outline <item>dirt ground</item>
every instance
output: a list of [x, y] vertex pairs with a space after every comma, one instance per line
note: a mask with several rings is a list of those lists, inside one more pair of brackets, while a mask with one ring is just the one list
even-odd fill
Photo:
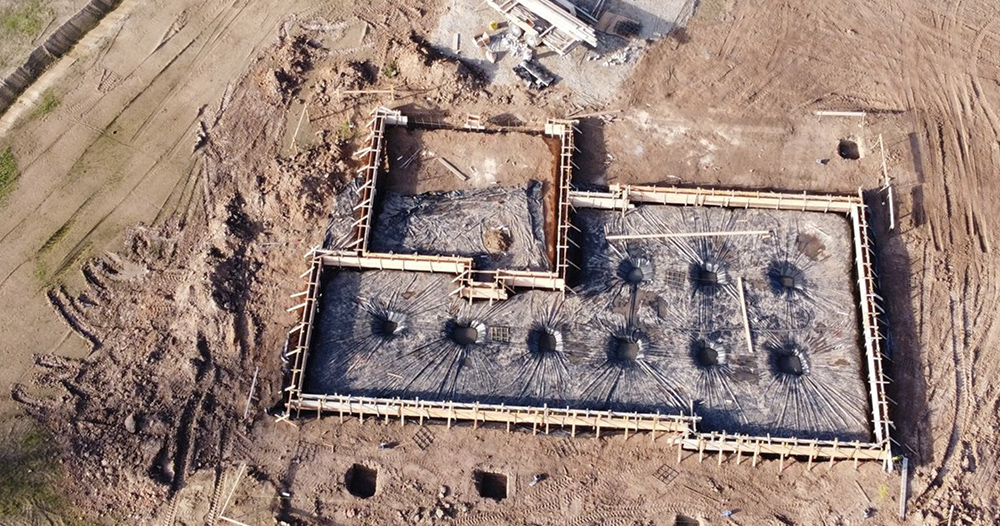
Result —
[[[982, 209], [1000, 195], [996, 174], [1000, 161], [1000, 6], [981, 0], [943, 5], [896, 0], [877, 4], [848, 0], [802, 5], [770, 0], [758, 3], [701, 1], [683, 34], [649, 44], [617, 100], [605, 107], [589, 106], [560, 84], [543, 93], [484, 83], [469, 66], [437, 58], [408, 37], [431, 34], [450, 2], [227, 2], [126, 0], [89, 41], [41, 77], [37, 86], [57, 87], [62, 104], [41, 117], [14, 110], [0, 118], [0, 147], [10, 145], [22, 173], [0, 216], [0, 384], [11, 396], [0, 401], [0, 427], [5, 445], [36, 423], [50, 436], [59, 460], [45, 476], [70, 502], [59, 508], [34, 493], [2, 523], [217, 524], [219, 512], [248, 524], [406, 524], [439, 522], [465, 524], [673, 524], [679, 515], [717, 524], [992, 524], [1000, 491], [997, 372], [997, 260], [992, 253], [1000, 220]], [[352, 152], [367, 111], [379, 102], [464, 120], [464, 114], [513, 115], [526, 123], [574, 113], [601, 115], [581, 119], [579, 183], [656, 182], [815, 191], [865, 192], [872, 209], [890, 341], [894, 437], [911, 462], [907, 519], [897, 520], [900, 477], [873, 465], [788, 463], [780, 473], [777, 459], [752, 469], [731, 457], [676, 460], [676, 451], [646, 435], [568, 438], [520, 431], [328, 419], [275, 423], [273, 407], [280, 401], [282, 348], [305, 251], [320, 243], [331, 197], [353, 172]], [[355, 463], [379, 469], [377, 493], [367, 500], [345, 490], [345, 472]], [[476, 470], [507, 474], [509, 497], [499, 503], [479, 497], [473, 483]], [[896, 229], [890, 232], [882, 195], [881, 137], [895, 191]], [[340, 96], [336, 90], [391, 86], [399, 96]], [[859, 142], [861, 160], [840, 159], [836, 150], [841, 139]], [[816, 110], [864, 110], [867, 117], [820, 117]], [[16, 472], [18, 457], [5, 448], [1, 473]]]
[[[522, 186], [532, 180], [550, 183], [554, 176], [555, 159], [546, 140], [542, 137], [520, 133], [484, 134], [450, 130], [409, 130], [392, 126], [386, 133], [390, 166], [389, 175], [384, 179], [387, 189], [407, 195], [416, 195], [421, 193], [481, 188], [497, 185], [504, 186]], [[451, 172], [439, 159], [447, 161], [459, 171], [464, 179]]]

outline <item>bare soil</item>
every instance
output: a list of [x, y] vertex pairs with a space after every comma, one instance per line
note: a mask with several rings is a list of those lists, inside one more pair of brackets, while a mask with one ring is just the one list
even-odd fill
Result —
[[[400, 127], [390, 127], [386, 135], [390, 167], [386, 183], [388, 189], [407, 195], [415, 195], [428, 192], [482, 188], [492, 186], [523, 186], [531, 180], [550, 182], [553, 176], [556, 160], [544, 137], [522, 133], [478, 133], [456, 130], [410, 130]], [[459, 171], [464, 179], [451, 172], [440, 160], [446, 160]]]
[[[329, 419], [276, 423], [266, 410], [281, 401], [281, 350], [305, 252], [320, 243], [331, 197], [352, 173], [352, 129], [363, 126], [365, 112], [378, 102], [454, 116], [511, 114], [525, 122], [575, 113], [585, 104], [560, 87], [542, 93], [486, 84], [466, 65], [435, 56], [408, 37], [434, 30], [445, 2], [225, 3], [186, 0], [154, 6], [122, 5], [132, 13], [98, 29], [106, 38], [70, 57], [59, 83], [66, 91], [61, 105], [44, 117], [25, 120], [3, 136], [20, 163], [21, 177], [0, 218], [0, 383], [13, 394], [0, 408], [5, 434], [24, 413], [48, 427], [61, 451], [67, 491], [81, 516], [101, 523], [211, 524], [220, 512], [247, 523], [370, 524], [417, 523], [672, 524], [677, 513], [703, 520], [744, 524], [855, 524], [869, 507], [880, 524], [991, 524], [1000, 481], [995, 350], [998, 264], [993, 254], [1000, 219], [986, 210], [999, 197], [1000, 81], [1000, 7], [984, 0], [941, 5], [898, 0], [885, 3], [701, 2], [682, 38], [651, 43], [615, 103], [583, 111], [609, 113], [581, 120], [580, 182], [654, 182], [865, 193], [872, 210], [890, 338], [894, 436], [912, 466], [908, 519], [896, 519], [900, 479], [875, 465], [780, 463], [770, 459], [754, 469], [732, 457], [676, 460], [676, 451], [644, 435], [576, 439], [528, 432]], [[364, 500], [349, 494], [344, 476], [355, 463], [378, 469], [375, 495]], [[500, 502], [478, 495], [476, 471], [507, 474], [508, 496]], [[887, 229], [879, 135], [896, 195], [896, 230]], [[336, 90], [391, 86], [401, 96], [341, 96]], [[836, 150], [844, 137], [860, 143], [862, 159], [841, 159]], [[867, 110], [865, 119], [815, 116], [814, 110]], [[250, 466], [229, 500], [241, 463]], [[527, 485], [536, 473], [548, 475], [538, 486]], [[256, 396], [246, 403], [256, 371]]]

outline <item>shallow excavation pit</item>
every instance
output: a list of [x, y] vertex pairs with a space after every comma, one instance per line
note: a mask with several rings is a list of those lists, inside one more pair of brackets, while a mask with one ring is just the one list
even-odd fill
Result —
[[692, 284], [696, 290], [704, 294], [711, 295], [715, 294], [719, 289], [730, 282], [728, 271], [723, 263], [710, 259], [692, 265], [689, 272]]
[[767, 271], [767, 279], [773, 293], [780, 296], [784, 296], [789, 298], [805, 292], [806, 284], [805, 274], [802, 270], [792, 263], [785, 261], [775, 261], [770, 264]]
[[407, 327], [407, 318], [404, 314], [392, 311], [373, 316], [371, 326], [372, 334], [386, 339], [390, 339], [403, 333]]
[[860, 147], [856, 141], [849, 139], [843, 139], [839, 141], [838, 148], [838, 153], [841, 158], [849, 160], [857, 160], [861, 158]]
[[485, 324], [475, 321], [463, 322], [454, 320], [446, 326], [446, 331], [451, 340], [456, 344], [463, 347], [483, 342], [487, 331]]
[[[572, 179], [571, 171], [526, 170], [525, 175], [497, 181], [502, 199], [528, 200], [511, 221], [493, 222], [487, 192], [469, 181], [453, 196], [440, 196], [460, 184], [445, 172], [441, 179], [401, 176], [392, 181], [382, 160], [370, 155], [360, 184], [394, 183], [400, 202], [353, 193], [338, 201], [336, 228], [343, 232], [315, 259], [300, 322], [290, 336], [289, 417], [316, 412], [498, 422], [545, 423], [535, 410], [541, 404], [561, 416], [596, 407], [616, 413], [604, 418], [583, 413], [579, 426], [634, 430], [637, 419], [655, 426], [664, 413], [677, 419], [680, 434], [686, 419], [701, 418], [699, 429], [821, 442], [804, 454], [843, 458], [843, 450], [824, 450], [822, 440], [861, 441], [864, 458], [882, 458], [886, 437], [878, 334], [872, 316], [849, 306], [855, 300], [874, 302], [870, 277], [869, 230], [861, 197], [720, 189], [620, 186], [585, 191], [559, 185]], [[409, 224], [422, 235], [430, 224], [440, 231], [434, 238], [415, 236], [400, 251], [384, 244], [396, 239], [380, 220], [393, 203], [402, 210], [393, 218], [431, 204], [436, 212]], [[570, 122], [547, 120], [544, 133], [558, 169], [568, 165], [573, 145]], [[381, 151], [384, 125], [405, 126], [404, 116], [380, 108], [372, 122], [371, 151]], [[845, 418], [812, 417], [826, 407], [816, 387], [836, 389]], [[455, 228], [437, 223], [441, 217], [479, 228], [466, 228], [466, 245], [452, 244]], [[540, 202], [522, 184], [527, 179], [554, 182]], [[790, 393], [793, 407], [741, 402]], [[665, 388], [700, 395], [697, 414]], [[619, 244], [606, 241], [611, 230], [651, 235]], [[372, 209], [370, 223], [358, 225], [352, 204]], [[408, 320], [377, 319], [391, 307], [408, 315]], [[795, 342], [799, 352], [770, 352], [788, 341]], [[548, 262], [518, 259], [499, 252], [523, 256], [548, 255]], [[851, 139], [865, 155], [862, 138], [843, 135], [832, 140]], [[396, 148], [409, 157], [417, 150], [412, 142]], [[505, 294], [485, 293], [491, 279]], [[451, 157], [469, 165], [460, 150]], [[639, 326], [647, 340], [631, 335]], [[424, 167], [441, 173], [437, 161]], [[529, 254], [514, 249], [540, 246]], [[377, 404], [357, 403], [375, 396]], [[527, 235], [542, 227], [545, 235]], [[768, 267], [783, 261], [794, 266]]]
[[623, 365], [631, 364], [638, 360], [642, 359], [648, 344], [648, 339], [646, 335], [640, 331], [634, 329], [630, 329], [622, 333], [617, 333], [612, 335], [608, 342], [608, 350], [607, 352], [609, 361]]
[[561, 332], [548, 326], [541, 326], [534, 329], [529, 333], [528, 340], [528, 350], [534, 354], [541, 356], [563, 351], [563, 338]]
[[697, 340], [692, 342], [691, 351], [691, 355], [696, 366], [702, 369], [709, 369], [725, 364], [726, 359], [725, 352], [717, 343], [705, 340]]
[[474, 476], [477, 489], [481, 497], [492, 499], [498, 501], [505, 499], [508, 495], [507, 482], [507, 477], [505, 474], [482, 471], [475, 471]]
[[654, 271], [651, 263], [648, 259], [641, 257], [629, 257], [622, 260], [618, 267], [617, 272], [618, 277], [627, 284], [635, 286], [650, 279], [653, 275]]
[[350, 494], [356, 497], [364, 499], [372, 497], [376, 493], [378, 470], [359, 464], [355, 464], [345, 473], [345, 484]]
[[776, 375], [794, 378], [799, 378], [809, 373], [809, 363], [806, 355], [807, 351], [793, 342], [787, 341], [770, 349], [772, 366]]

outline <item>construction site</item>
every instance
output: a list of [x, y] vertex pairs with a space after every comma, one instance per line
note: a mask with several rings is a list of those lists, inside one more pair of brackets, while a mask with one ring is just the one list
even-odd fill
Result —
[[[425, 145], [393, 158], [389, 128], [449, 128], [445, 122], [422, 122], [381, 107], [372, 113], [357, 180], [338, 196], [324, 246], [312, 252], [305, 290], [296, 295], [301, 320], [291, 332], [285, 358], [291, 362], [286, 418], [325, 412], [353, 416], [391, 417], [423, 424], [425, 419], [530, 427], [533, 433], [562, 429], [591, 431], [648, 432], [678, 446], [699, 452], [747, 454], [756, 465], [759, 455], [880, 461], [890, 467], [889, 423], [866, 213], [860, 197], [615, 185], [603, 191], [577, 189], [573, 182], [576, 122], [549, 118], [540, 130], [483, 125], [481, 116], [470, 116], [450, 133], [482, 134], [499, 143], [518, 133], [541, 136], [538, 146], [554, 153], [550, 163], [507, 163], [493, 172], [521, 172], [522, 186], [495, 186], [498, 177], [514, 183], [516, 176], [496, 173], [478, 184], [443, 157], [421, 155]], [[416, 189], [444, 173], [465, 189], [405, 196], [386, 188], [396, 169], [417, 160], [432, 169], [415, 170]]]
[[669, 0], [437, 0], [253, 3], [42, 0], [24, 4], [0, 2], [0, 354], [6, 398], [0, 399], [0, 524], [102, 525], [595, 524], [635, 525], [992, 524], [1000, 487], [996, 363], [991, 357], [999, 270], [991, 255], [998, 219], [982, 212], [995, 197], [1000, 85], [1000, 10], [986, 1], [944, 6], [844, 1], [819, 5]]

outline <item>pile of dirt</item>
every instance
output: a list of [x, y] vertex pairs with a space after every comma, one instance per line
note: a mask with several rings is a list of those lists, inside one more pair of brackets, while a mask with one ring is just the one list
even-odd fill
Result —
[[[87, 263], [82, 270], [90, 287], [78, 294], [61, 287], [50, 292], [51, 302], [73, 329], [91, 343], [91, 355], [80, 361], [37, 355], [37, 376], [29, 385], [15, 385], [12, 395], [27, 411], [52, 430], [65, 451], [79, 460], [68, 465], [73, 479], [94, 481], [73, 490], [90, 511], [113, 509], [118, 515], [146, 522], [171, 504], [191, 476], [243, 460], [264, 465], [253, 437], [282, 432], [268, 424], [270, 417], [257, 409], [243, 419], [255, 369], [259, 365], [257, 388], [265, 407], [279, 403], [283, 374], [279, 357], [292, 316], [285, 312], [288, 296], [300, 290], [301, 255], [322, 238], [322, 225], [336, 190], [352, 177], [356, 162], [349, 157], [361, 133], [343, 134], [342, 121], [363, 125], [363, 115], [355, 103], [337, 96], [338, 90], [363, 88], [385, 77], [371, 62], [339, 59], [312, 43], [307, 34], [283, 35], [278, 44], [258, 58], [218, 112], [204, 109], [196, 154], [201, 167], [203, 200], [194, 215], [172, 218], [162, 227], [137, 226], [129, 230], [124, 250]], [[479, 101], [481, 84], [473, 81], [462, 65], [447, 60], [427, 59], [419, 43], [389, 43], [398, 54], [398, 78], [404, 84], [434, 82], [450, 100]], [[290, 105], [310, 101], [317, 140], [311, 147], [282, 154], [282, 139]], [[257, 476], [280, 486], [282, 473], [263, 471]], [[60, 391], [56, 398], [34, 395], [42, 386]]]
[[324, 133], [318, 146], [289, 157], [279, 156], [282, 116], [309, 71], [314, 50], [301, 38], [287, 39], [261, 59], [240, 83], [224, 113], [204, 117], [215, 124], [208, 128], [199, 151], [204, 199], [197, 215], [186, 223], [175, 220], [160, 228], [131, 228], [124, 251], [88, 263], [83, 269], [90, 289], [77, 295], [60, 288], [50, 292], [51, 301], [76, 331], [91, 341], [93, 353], [85, 360], [73, 361], [39, 354], [36, 386], [59, 387], [63, 393], [57, 398], [34, 397], [24, 385], [15, 386], [14, 398], [47, 426], [80, 462], [69, 465], [73, 478], [94, 481], [77, 489], [77, 498], [89, 500], [92, 510], [108, 509], [145, 520], [185, 485], [189, 474], [205, 469], [214, 470], [229, 458], [246, 459], [249, 446], [246, 438], [266, 416], [256, 411], [250, 419], [242, 420], [255, 364], [262, 364], [259, 386], [269, 398], [280, 391], [281, 372], [278, 357], [291, 316], [284, 313], [285, 299], [301, 285], [288, 277], [296, 275], [309, 240], [316, 238], [334, 190], [349, 177], [347, 149], [329, 143]]

